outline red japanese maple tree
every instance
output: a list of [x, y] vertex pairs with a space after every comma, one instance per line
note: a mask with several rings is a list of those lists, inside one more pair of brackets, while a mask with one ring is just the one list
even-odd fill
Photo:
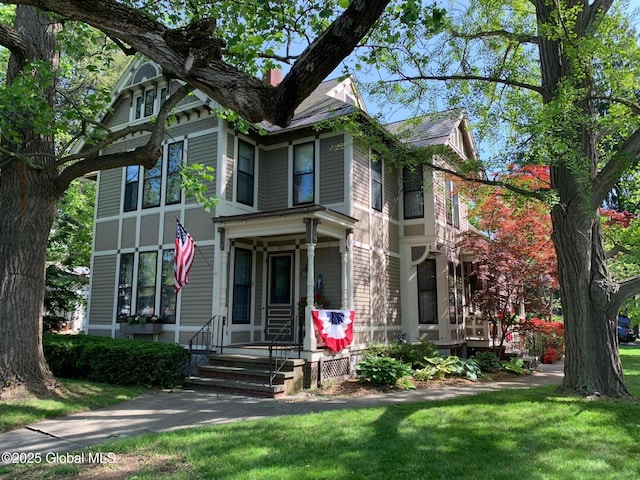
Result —
[[[473, 291], [472, 301], [482, 318], [492, 324], [494, 346], [501, 348], [510, 328], [516, 323], [525, 310], [549, 318], [551, 314], [553, 291], [557, 289], [557, 270], [556, 255], [551, 239], [551, 220], [546, 207], [538, 201], [513, 195], [506, 190], [488, 190], [484, 188], [469, 186], [469, 193], [474, 201], [470, 212], [475, 218], [475, 229], [466, 234], [460, 243], [460, 247], [474, 258], [476, 266], [477, 288]], [[521, 186], [525, 184], [530, 188], [541, 189], [548, 188], [548, 170], [543, 167], [528, 167], [524, 169], [514, 168], [508, 180]], [[500, 331], [499, 345], [496, 337]]]

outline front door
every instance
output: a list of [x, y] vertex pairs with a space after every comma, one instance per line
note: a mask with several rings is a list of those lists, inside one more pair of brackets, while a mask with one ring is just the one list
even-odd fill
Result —
[[294, 258], [292, 253], [279, 253], [269, 255], [268, 293], [267, 294], [267, 313], [265, 333], [265, 339], [269, 341], [272, 340], [280, 333], [285, 334], [277, 338], [280, 340], [290, 341], [293, 340], [293, 320], [295, 313], [295, 303], [293, 297], [293, 270]]

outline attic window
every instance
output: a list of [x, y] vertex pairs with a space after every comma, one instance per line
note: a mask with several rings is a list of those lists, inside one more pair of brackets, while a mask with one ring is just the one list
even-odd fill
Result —
[[135, 119], [145, 118], [153, 115], [156, 95], [156, 91], [155, 87], [146, 90], [135, 98]]
[[[165, 86], [158, 88], [155, 86], [147, 88], [143, 91], [139, 91], [135, 97], [134, 102], [134, 106], [133, 119], [136, 120], [149, 117], [158, 113], [162, 105], [167, 99], [167, 87]], [[160, 90], [160, 94], [158, 96], [158, 90]]]

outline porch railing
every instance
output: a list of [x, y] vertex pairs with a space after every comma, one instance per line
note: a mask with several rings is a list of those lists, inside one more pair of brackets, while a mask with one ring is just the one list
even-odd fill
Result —
[[283, 324], [279, 331], [275, 335], [269, 344], [269, 363], [270, 367], [269, 386], [272, 386], [275, 378], [286, 364], [287, 360], [294, 357], [297, 351], [297, 358], [301, 358], [301, 353], [303, 344], [304, 332], [303, 328], [304, 322], [302, 322], [299, 316], [292, 316], [287, 323]]
[[192, 336], [188, 343], [189, 347], [188, 376], [191, 376], [192, 370], [192, 362], [194, 362], [194, 356], [199, 356], [193, 366], [196, 367], [212, 353], [222, 353], [223, 347], [224, 330], [226, 325], [226, 316], [218, 315], [214, 315], [197, 333]]

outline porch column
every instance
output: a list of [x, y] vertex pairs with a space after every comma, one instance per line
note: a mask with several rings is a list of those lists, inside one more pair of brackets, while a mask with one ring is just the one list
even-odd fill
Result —
[[220, 280], [220, 305], [221, 309], [220, 314], [227, 317], [228, 311], [228, 296], [227, 292], [228, 288], [228, 267], [229, 247], [228, 249], [224, 228], [219, 228], [220, 238], [220, 255], [221, 259]]
[[353, 230], [351, 229], [347, 231], [346, 236], [347, 263], [346, 267], [347, 281], [346, 285], [347, 293], [347, 301], [345, 306], [347, 309], [351, 309], [354, 307], [353, 302]]
[[305, 327], [304, 350], [309, 351], [315, 350], [317, 346], [311, 311], [315, 310], [314, 301], [314, 288], [315, 274], [314, 270], [315, 248], [317, 240], [316, 230], [317, 230], [318, 219], [305, 218], [306, 230], [307, 264], [307, 285], [306, 291], [307, 305], [305, 309]]
[[349, 277], [348, 273], [349, 247], [349, 242], [350, 230], [345, 232], [345, 238], [340, 242], [341, 252], [341, 309], [349, 309]]

